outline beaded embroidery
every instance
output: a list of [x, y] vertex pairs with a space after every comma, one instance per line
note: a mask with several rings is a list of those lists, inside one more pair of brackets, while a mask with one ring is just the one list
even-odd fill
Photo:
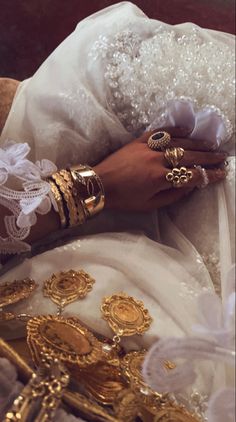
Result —
[[187, 99], [193, 103], [196, 109], [210, 108], [223, 118], [227, 132], [227, 140], [232, 136], [233, 130], [231, 122], [234, 121], [232, 104], [234, 103], [234, 59], [230, 48], [218, 42], [203, 41], [199, 30], [195, 27], [190, 35], [178, 35], [172, 30], [166, 29], [161, 25], [149, 38], [143, 39], [137, 34], [130, 30], [126, 30], [117, 34], [112, 39], [102, 35], [94, 44], [89, 54], [95, 60], [100, 59], [105, 60], [105, 77], [108, 88], [108, 101], [111, 108], [124, 126], [130, 132], [139, 133], [146, 129], [155, 118], [156, 127], [161, 126], [165, 118], [170, 100]]

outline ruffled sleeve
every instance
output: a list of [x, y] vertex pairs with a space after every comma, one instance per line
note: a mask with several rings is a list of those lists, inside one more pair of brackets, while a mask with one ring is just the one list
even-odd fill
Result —
[[45, 214], [50, 211], [53, 199], [51, 192], [50, 185], [45, 179], [54, 172], [57, 168], [51, 161], [44, 159], [35, 163], [31, 162], [27, 157], [30, 151], [30, 146], [26, 143], [19, 143], [17, 144], [12, 141], [7, 141], [0, 150], [0, 204], [10, 211], [4, 218], [6, 236], [0, 236], [0, 254], [12, 254], [24, 252], [30, 250], [30, 245], [24, 241], [28, 237], [31, 227], [37, 222], [37, 214]]

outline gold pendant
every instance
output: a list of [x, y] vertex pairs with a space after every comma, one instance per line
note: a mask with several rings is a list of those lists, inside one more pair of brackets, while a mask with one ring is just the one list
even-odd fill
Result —
[[137, 334], [141, 334], [149, 329], [152, 319], [149, 314], [148, 310], [144, 308], [144, 304], [130, 296], [129, 296], [124, 293], [116, 294], [105, 298], [101, 306], [101, 310], [103, 315], [103, 318], [108, 321], [108, 323], [112, 330], [119, 336], [131, 336]]
[[83, 299], [92, 289], [93, 285], [95, 281], [91, 276], [82, 270], [78, 271], [70, 270], [65, 272], [61, 272], [57, 274], [53, 274], [49, 279], [44, 282], [43, 293], [45, 297], [50, 297], [51, 300], [59, 306], [60, 311], [67, 305], [78, 299]]
[[165, 406], [158, 411], [155, 415], [154, 420], [154, 422], [200, 422], [198, 418], [190, 413], [183, 407], [175, 405], [168, 405], [170, 406]]
[[92, 396], [97, 402], [106, 405], [112, 405], [115, 401], [118, 395], [127, 385], [123, 378], [119, 367], [115, 367], [106, 362], [100, 362], [94, 366], [80, 371], [80, 374], [78, 374], [78, 380], [79, 384], [84, 386], [84, 387]]
[[141, 371], [142, 371], [142, 364], [146, 353], [145, 349], [140, 351], [135, 351], [127, 353], [124, 357], [121, 362], [121, 368], [124, 375], [126, 379], [130, 382], [135, 381], [141, 384], [144, 384]]
[[37, 285], [36, 285], [35, 281], [29, 278], [26, 278], [22, 280], [16, 280], [12, 282], [7, 282], [3, 284], [0, 285], [0, 308], [13, 304], [21, 300], [28, 298]]
[[42, 353], [58, 359], [71, 367], [74, 365], [84, 368], [101, 360], [103, 356], [102, 343], [88, 330], [81, 325], [76, 318], [65, 318], [58, 316], [46, 315], [48, 316], [40, 316], [30, 319], [27, 324], [27, 341], [34, 361], [37, 365], [41, 361]]

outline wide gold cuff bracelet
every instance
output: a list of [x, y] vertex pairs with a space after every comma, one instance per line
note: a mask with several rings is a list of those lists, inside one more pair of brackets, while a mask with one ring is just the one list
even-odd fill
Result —
[[74, 182], [74, 186], [73, 188], [77, 191], [73, 191], [79, 198], [83, 206], [86, 213], [87, 218], [89, 218], [101, 211], [103, 209], [105, 201], [105, 196], [103, 186], [101, 180], [91, 167], [83, 165], [78, 165], [80, 166], [75, 166], [70, 169], [71, 175]]

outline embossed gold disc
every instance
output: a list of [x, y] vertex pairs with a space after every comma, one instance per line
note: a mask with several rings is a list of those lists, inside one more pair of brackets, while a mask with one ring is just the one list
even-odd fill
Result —
[[141, 334], [147, 330], [150, 326], [152, 320], [147, 309], [144, 308], [144, 304], [142, 302], [135, 299], [134, 298], [123, 293], [119, 293], [105, 298], [101, 306], [101, 310], [103, 315], [103, 318], [107, 320], [112, 330], [118, 335], [126, 336], [130, 336], [136, 334]]
[[2, 308], [6, 306], [17, 302], [21, 300], [29, 297], [32, 292], [36, 287], [36, 285], [35, 281], [29, 278], [27, 278], [20, 280], [16, 280], [12, 282], [7, 282], [3, 284], [0, 285], [0, 308]]
[[136, 380], [143, 383], [142, 374], [141, 375], [142, 368], [142, 364], [146, 353], [145, 349], [141, 351], [136, 351], [128, 353], [124, 357], [121, 362], [121, 367], [124, 374], [126, 378], [130, 381], [132, 380], [130, 379]]
[[27, 340], [34, 359], [37, 364], [41, 359], [41, 351], [64, 362], [76, 364], [83, 367], [99, 361], [103, 357], [102, 347], [102, 343], [97, 340], [92, 333], [85, 328], [74, 318], [68, 318], [66, 319], [62, 317], [49, 315], [47, 316], [41, 316], [30, 319], [27, 324]]
[[165, 406], [157, 412], [154, 418], [154, 422], [199, 422], [199, 419], [195, 416], [189, 413], [184, 407], [173, 406], [169, 405], [171, 406]]
[[53, 274], [49, 279], [44, 282], [44, 286], [43, 291], [45, 297], [50, 297], [52, 301], [58, 305], [62, 305], [65, 306], [70, 303], [78, 299], [82, 299], [86, 296], [88, 292], [92, 290], [92, 287], [95, 281], [91, 276], [82, 270], [76, 271], [70, 270], [65, 272], [61, 272], [57, 274]]

